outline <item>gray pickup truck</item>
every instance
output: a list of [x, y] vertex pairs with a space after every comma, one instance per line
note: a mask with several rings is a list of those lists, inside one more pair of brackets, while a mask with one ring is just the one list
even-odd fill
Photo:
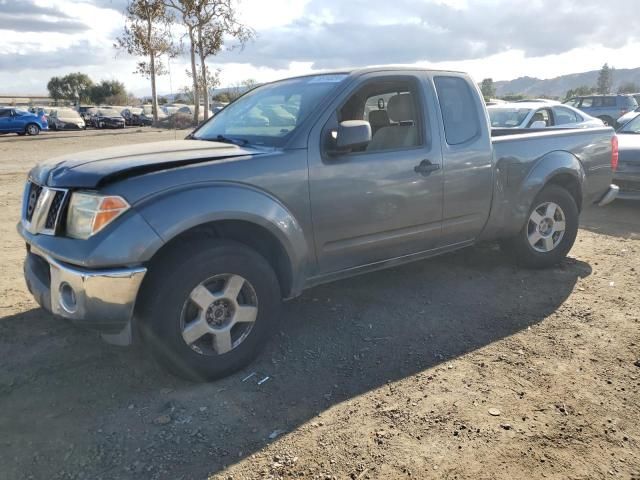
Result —
[[260, 86], [239, 98], [183, 140], [128, 146], [74, 154], [37, 165], [29, 174], [18, 231], [27, 243], [25, 274], [28, 287], [40, 305], [54, 314], [101, 332], [107, 341], [125, 345], [137, 339], [145, 340], [164, 365], [177, 374], [201, 380], [223, 376], [248, 364], [275, 328], [281, 300], [298, 296], [303, 290], [319, 284], [448, 252], [485, 240], [498, 240], [521, 265], [543, 268], [558, 263], [570, 250], [576, 237], [579, 212], [584, 206], [612, 201], [618, 189], [610, 184], [617, 154], [615, 134], [611, 128], [547, 131], [491, 131], [483, 101], [475, 84], [463, 73], [395, 68], [378, 68], [291, 78]]

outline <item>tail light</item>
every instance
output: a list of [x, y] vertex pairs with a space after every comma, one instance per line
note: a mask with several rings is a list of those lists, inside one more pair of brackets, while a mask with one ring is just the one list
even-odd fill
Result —
[[611, 167], [613, 171], [616, 171], [618, 167], [619, 155], [618, 138], [614, 135], [612, 138], [612, 150], [611, 163]]
[[629, 112], [629, 109], [623, 108], [620, 111], [620, 116], [622, 116]]

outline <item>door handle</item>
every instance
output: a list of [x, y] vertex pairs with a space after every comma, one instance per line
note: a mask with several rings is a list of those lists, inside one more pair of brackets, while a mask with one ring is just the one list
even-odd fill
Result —
[[429, 160], [426, 159], [422, 161], [421, 160], [420, 164], [414, 167], [414, 172], [422, 174], [420, 175], [427, 176], [431, 174], [431, 173], [440, 169], [440, 164], [434, 164]]

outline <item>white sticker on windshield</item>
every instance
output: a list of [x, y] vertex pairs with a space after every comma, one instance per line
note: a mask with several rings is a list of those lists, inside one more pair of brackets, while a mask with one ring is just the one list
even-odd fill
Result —
[[343, 80], [347, 77], [347, 74], [334, 74], [332, 75], [320, 75], [309, 78], [308, 83], [335, 83], [339, 82]]

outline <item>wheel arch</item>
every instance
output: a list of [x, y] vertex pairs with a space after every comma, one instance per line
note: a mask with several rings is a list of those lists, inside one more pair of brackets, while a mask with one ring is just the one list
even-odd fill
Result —
[[554, 184], [566, 189], [574, 199], [580, 212], [583, 204], [583, 187], [586, 175], [583, 165], [577, 157], [568, 151], [554, 151], [545, 155], [537, 161], [522, 183], [520, 199], [513, 205], [511, 214], [512, 218], [510, 234], [514, 235], [522, 228], [532, 205], [537, 195], [548, 185]]
[[163, 245], [149, 256], [150, 268], [166, 253], [196, 238], [227, 239], [246, 245], [259, 253], [271, 264], [279, 280], [284, 298], [295, 297], [301, 292], [306, 275], [309, 250], [304, 233], [299, 223], [288, 209], [274, 198], [264, 192], [240, 185], [205, 185], [164, 194], [159, 198], [145, 201], [145, 205], [136, 208], [163, 240]]
[[28, 131], [29, 127], [33, 125], [34, 126], [37, 128], [38, 132], [39, 133], [42, 129], [38, 123], [34, 121], [29, 121], [31, 122], [26, 123], [24, 129], [24, 133], [28, 133]]

